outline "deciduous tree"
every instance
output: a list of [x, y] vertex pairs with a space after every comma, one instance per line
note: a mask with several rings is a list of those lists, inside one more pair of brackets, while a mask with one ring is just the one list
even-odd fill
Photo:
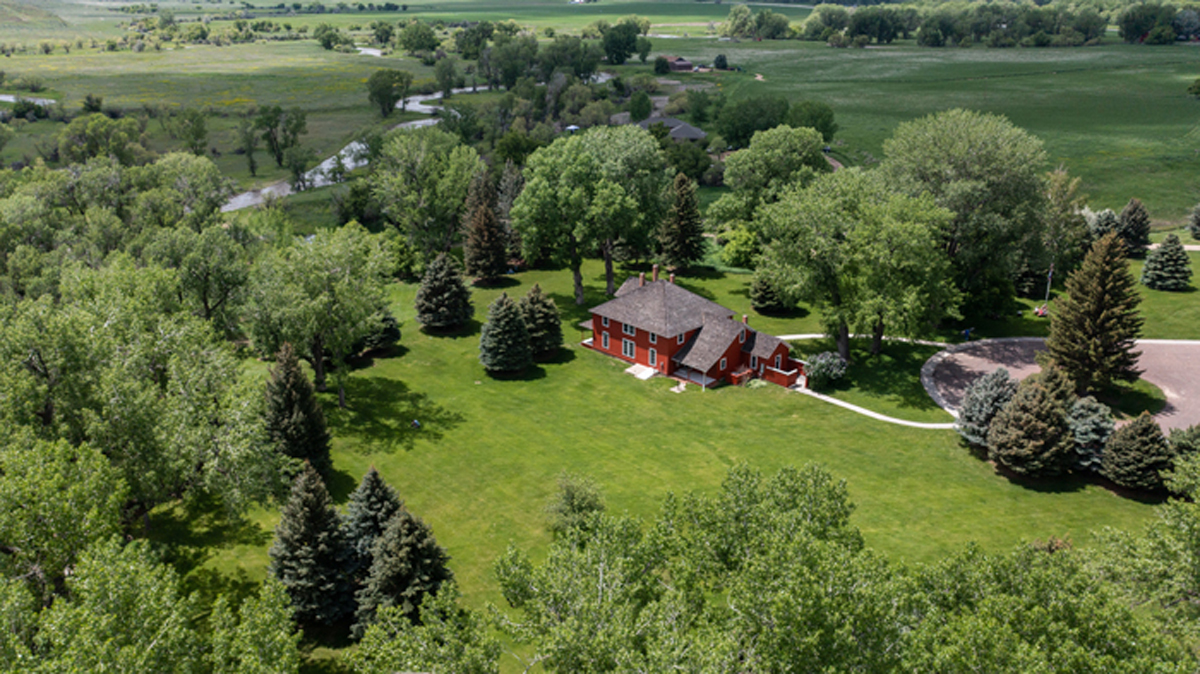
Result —
[[219, 597], [214, 605], [210, 622], [212, 626], [212, 646], [211, 657], [213, 674], [296, 674], [300, 667], [300, 645], [301, 635], [295, 628], [289, 596], [281, 583], [273, 578], [268, 577], [255, 596], [248, 597], [236, 612], [224, 596]]
[[397, 103], [405, 100], [413, 82], [413, 76], [411, 72], [389, 69], [381, 69], [375, 71], [368, 79], [366, 85], [370, 102], [379, 107], [382, 117], [389, 117], [396, 107]]

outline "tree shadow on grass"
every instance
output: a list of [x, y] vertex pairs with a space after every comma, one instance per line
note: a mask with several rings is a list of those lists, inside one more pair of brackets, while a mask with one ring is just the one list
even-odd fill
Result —
[[346, 471], [334, 470], [328, 477], [326, 484], [327, 490], [334, 501], [338, 503], [344, 503], [348, 498], [350, 493], [358, 486], [359, 480]]
[[492, 379], [499, 381], [531, 381], [543, 379], [547, 376], [545, 369], [538, 365], [534, 364], [522, 371], [512, 372], [487, 372], [487, 376]]
[[[346, 359], [346, 363], [350, 370], [359, 370], [373, 367], [377, 359], [386, 359], [401, 358], [406, 355], [409, 351], [407, 347], [401, 344], [397, 344], [386, 348], [366, 351]], [[330, 363], [330, 372], [334, 369]]]
[[[848, 391], [855, 388], [865, 394], [892, 400], [899, 408], [926, 411], [940, 409], [925, 390], [920, 380], [920, 371], [927, 359], [937, 352], [939, 348], [895, 342], [887, 342], [879, 355], [872, 355], [864, 349], [852, 348], [852, 360], [848, 368], [847, 376], [832, 387], [834, 391]], [[864, 340], [854, 340], [854, 346], [862, 344]], [[813, 340], [822, 343], [830, 340]]]
[[534, 361], [542, 364], [555, 365], [560, 365], [572, 362], [577, 358], [574, 350], [566, 347], [561, 347], [551, 352], [540, 356]]
[[1129, 489], [1116, 484], [1102, 476], [1090, 473], [1079, 474], [1075, 473], [1057, 477], [1038, 478], [1021, 475], [999, 464], [989, 462], [997, 475], [1004, 477], [1013, 484], [1028, 490], [1043, 493], [1067, 493], [1081, 491], [1089, 485], [1098, 486], [1122, 498], [1150, 505], [1162, 504], [1168, 500], [1169, 494], [1147, 492]]
[[420, 326], [420, 331], [425, 335], [436, 338], [461, 338], [474, 336], [480, 334], [482, 323], [477, 320], [472, 318], [460, 326], [442, 329], [425, 326]]
[[[326, 406], [325, 412], [334, 436], [353, 438], [351, 445], [360, 453], [389, 452], [399, 448], [410, 452], [418, 439], [437, 442], [442, 440], [446, 431], [453, 429], [464, 421], [464, 417], [431, 401], [426, 394], [412, 391], [404, 382], [384, 377], [352, 377], [347, 383], [348, 408], [342, 409], [334, 405]], [[413, 427], [413, 420], [420, 422], [418, 428]]]
[[558, 309], [565, 333], [568, 329], [575, 329], [578, 323], [591, 318], [590, 309], [611, 299], [603, 294], [602, 287], [599, 289], [585, 286], [585, 302], [581, 306], [575, 303], [573, 292], [568, 294], [551, 292], [547, 295], [554, 301]]
[[196, 576], [194, 590], [212, 590], [212, 598], [223, 592], [242, 592], [248, 586], [257, 586], [244, 576], [232, 578], [215, 571], [199, 568], [218, 550], [237, 546], [262, 547], [268, 544], [273, 533], [240, 515], [231, 512], [211, 496], [197, 495], [157, 509], [151, 514], [147, 539], [154, 545], [163, 549], [163, 561], [173, 566], [180, 575], [190, 578]]

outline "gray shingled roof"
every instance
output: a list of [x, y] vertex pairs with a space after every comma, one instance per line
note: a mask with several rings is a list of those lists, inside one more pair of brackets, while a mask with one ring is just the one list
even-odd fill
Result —
[[648, 118], [638, 123], [642, 128], [649, 129], [652, 125], [662, 123], [669, 131], [669, 135], [672, 139], [697, 140], [705, 138], [708, 134], [702, 130], [683, 121], [675, 118], [665, 117]]
[[743, 329], [749, 330], [742, 322], [732, 320], [727, 316], [707, 314], [701, 329], [673, 358], [677, 363], [705, 373], [712, 368], [735, 340]]
[[778, 346], [784, 341], [772, 335], [752, 330], [743, 346], [742, 351], [763, 360], [769, 359]]
[[591, 313], [642, 329], [663, 337], [669, 338], [697, 328], [705, 323], [706, 313], [727, 319], [734, 315], [732, 311], [666, 280], [648, 281], [638, 288], [638, 277], [632, 277], [622, 285], [615, 298], [592, 309]]

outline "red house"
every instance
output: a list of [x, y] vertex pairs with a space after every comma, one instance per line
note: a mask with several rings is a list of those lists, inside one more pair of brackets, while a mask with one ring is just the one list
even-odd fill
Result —
[[709, 386], [722, 381], [740, 385], [755, 376], [783, 386], [793, 386], [802, 372], [802, 364], [790, 358], [788, 345], [778, 338], [750, 328], [745, 315], [740, 322], [734, 319], [734, 312], [675, 284], [673, 275], [667, 280], [658, 280], [656, 266], [653, 280], [647, 281], [644, 273], [629, 279], [618, 289], [615, 298], [592, 309], [592, 318], [580, 325], [593, 334], [583, 345], [617, 358], [653, 369], [664, 375]]

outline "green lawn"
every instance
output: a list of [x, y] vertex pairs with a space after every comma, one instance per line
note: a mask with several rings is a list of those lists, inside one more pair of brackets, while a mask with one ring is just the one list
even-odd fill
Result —
[[[1078, 481], [1034, 488], [1009, 482], [963, 449], [952, 431], [924, 431], [875, 422], [828, 404], [775, 387], [670, 393], [668, 380], [639, 381], [622, 373], [623, 363], [578, 347], [579, 332], [571, 326], [584, 314], [571, 304], [568, 272], [529, 272], [513, 278], [506, 292], [521, 295], [534, 281], [543, 285], [564, 310], [569, 346], [552, 362], [539, 365], [523, 380], [498, 380], [486, 376], [477, 361], [478, 323], [456, 336], [428, 335], [415, 326], [411, 307], [415, 286], [398, 284], [393, 291], [393, 310], [404, 323], [404, 339], [396, 356], [377, 359], [353, 374], [348, 391], [350, 409], [337, 410], [332, 394], [323, 397], [335, 439], [333, 492], [340, 503], [371, 464], [399, 489], [411, 508], [429, 521], [454, 558], [453, 566], [471, 606], [499, 600], [491, 570], [493, 561], [510, 542], [541, 554], [549, 541], [540, 510], [553, 491], [555, 474], [564, 469], [591, 474], [602, 484], [612, 509], [650, 517], [669, 491], [714, 490], [731, 464], [744, 459], [768, 472], [782, 465], [818, 462], [847, 480], [858, 509], [854, 518], [872, 546], [895, 560], [928, 561], [974, 541], [989, 550], [1002, 550], [1023, 540], [1068, 535], [1078, 544], [1089, 544], [1092, 532], [1103, 526], [1135, 528], [1146, 522], [1153, 508]], [[216, 587], [263, 577], [275, 509], [256, 511], [242, 524], [165, 509], [155, 515], [155, 538], [175, 542], [199, 585]], [[905, 407], [913, 389], [911, 381], [900, 382], [896, 396], [880, 391], [881, 382], [866, 368], [855, 375], [859, 403]], [[743, 297], [748, 277], [714, 274], [709, 278], [679, 280], [723, 303]], [[752, 324], [777, 333], [810, 331], [812, 320], [753, 317]], [[589, 303], [600, 301], [601, 266], [590, 261], [585, 269]], [[925, 352], [890, 349], [886, 358], [917, 366]], [[475, 290], [477, 319], [501, 289]], [[423, 422], [420, 431], [409, 427], [413, 418]], [[918, 406], [898, 413], [925, 414]]]

